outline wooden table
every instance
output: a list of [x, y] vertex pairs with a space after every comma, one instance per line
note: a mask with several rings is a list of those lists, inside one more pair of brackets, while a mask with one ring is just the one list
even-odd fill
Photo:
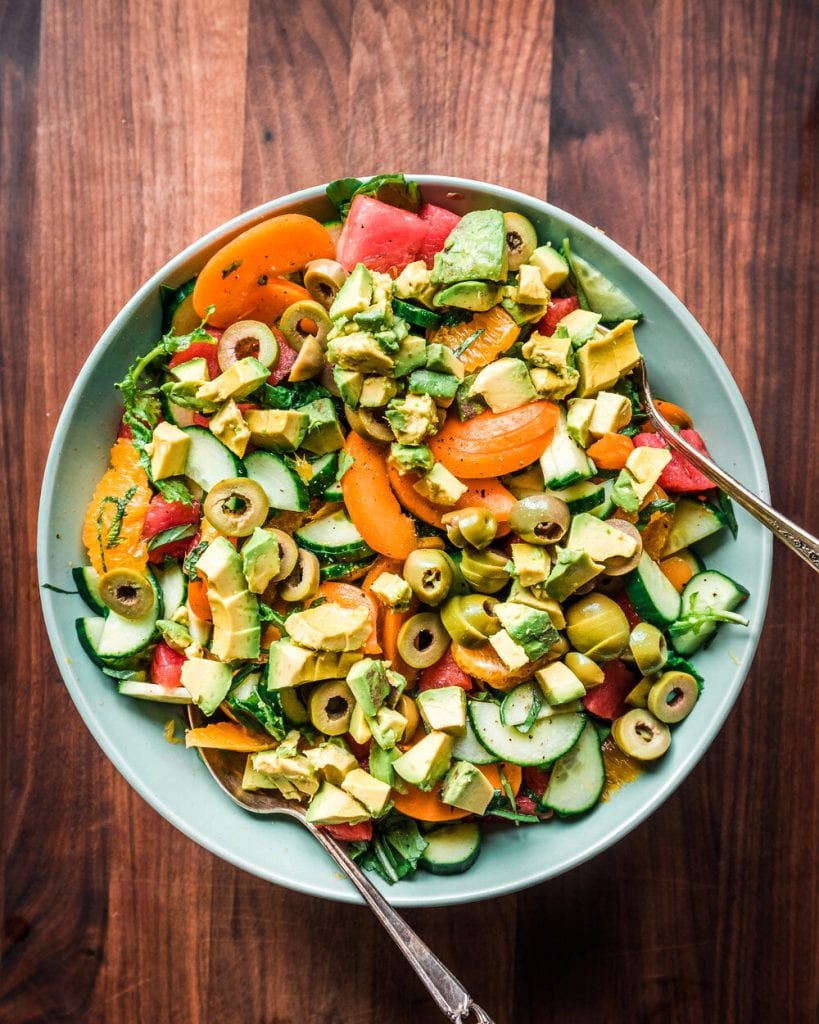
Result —
[[[809, 0], [602, 2], [592, 0], [336, 2], [9, 0], [0, 9], [2, 63], [2, 401], [5, 563], [2, 575], [4, 932], [0, 1018], [13, 1024], [40, 1021], [289, 1024], [419, 1024], [442, 1019], [366, 910], [291, 894], [234, 869], [188, 841], [132, 792], [88, 735], [59, 678], [41, 620], [33, 560], [39, 483], [53, 426], [72, 381], [102, 330], [138, 285], [184, 245], [238, 212], [271, 197], [342, 175], [395, 169], [448, 173], [492, 181], [543, 196], [602, 228], [663, 277], [710, 333], [740, 384], [760, 433], [777, 505], [816, 532], [817, 466], [817, 82], [819, 23]], [[819, 1014], [819, 932], [816, 687], [817, 581], [799, 560], [777, 549], [767, 623], [754, 668], [731, 718], [694, 774], [650, 821], [595, 861], [527, 893], [458, 909], [413, 912], [406, 916], [499, 1022], [809, 1022]]]

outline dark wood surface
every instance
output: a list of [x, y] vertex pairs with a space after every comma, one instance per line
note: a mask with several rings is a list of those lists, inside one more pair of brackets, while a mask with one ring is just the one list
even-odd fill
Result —
[[[817, 532], [817, 217], [819, 22], [811, 0], [471, 2], [454, 0], [126, 3], [122, 0], [7, 0], [0, 5], [2, 186], [0, 298], [4, 565], [1, 608], [3, 944], [0, 1020], [280, 1024], [425, 1024], [442, 1018], [365, 909], [331, 904], [272, 887], [219, 861], [183, 837], [132, 792], [88, 734], [61, 683], [41, 622], [34, 565], [36, 513], [41, 475], [54, 423], [73, 379], [103, 328], [140, 283], [182, 246], [251, 204], [344, 174], [399, 169], [467, 175], [542, 195], [601, 227], [660, 274], [703, 324], [734, 372], [759, 430], [778, 507]], [[500, 1024], [544, 1022], [813, 1022], [819, 1015], [819, 808], [816, 709], [817, 580], [801, 562], [777, 549], [768, 617], [758, 656], [739, 703], [697, 771], [651, 820], [597, 860], [530, 892], [460, 909], [414, 911], [406, 916]]]

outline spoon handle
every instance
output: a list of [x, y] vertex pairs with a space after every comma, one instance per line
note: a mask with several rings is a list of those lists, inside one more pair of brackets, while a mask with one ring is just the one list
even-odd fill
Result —
[[344, 846], [325, 831], [308, 825], [311, 831], [351, 881], [422, 981], [440, 1009], [453, 1024], [467, 1024], [473, 1020], [481, 1024], [493, 1024], [490, 1017], [474, 1002], [461, 984], [386, 900], [349, 856]]

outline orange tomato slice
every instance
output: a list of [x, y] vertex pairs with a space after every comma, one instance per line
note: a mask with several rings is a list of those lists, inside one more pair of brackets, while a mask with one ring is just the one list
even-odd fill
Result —
[[[440, 797], [441, 783], [439, 782], [431, 791], [425, 792], [412, 786], [407, 786], [407, 792], [402, 794], [393, 789], [392, 796], [396, 809], [409, 817], [426, 822], [445, 822], [459, 820], [469, 816], [471, 812], [450, 806], [442, 801]], [[505, 763], [501, 766], [514, 795], [518, 793], [522, 777], [522, 769], [516, 765]], [[502, 790], [498, 764], [476, 766], [496, 790]]]
[[474, 338], [459, 356], [468, 373], [487, 365], [512, 346], [520, 335], [520, 328], [502, 307], [496, 306], [488, 311], [475, 313], [469, 321], [453, 326], [442, 327], [433, 332], [430, 338], [431, 342], [443, 344], [457, 352], [469, 339]]
[[[460, 481], [467, 486], [467, 490], [452, 508], [482, 507], [492, 512], [500, 524], [508, 522], [510, 511], [516, 499], [497, 479], [467, 479]], [[406, 474], [402, 476], [394, 466], [388, 464], [388, 473], [391, 486], [401, 504], [417, 518], [439, 529], [443, 528], [441, 518], [451, 508], [436, 505], [424, 498], [413, 485], [418, 479], [417, 474]], [[500, 535], [508, 531], [500, 530]]]

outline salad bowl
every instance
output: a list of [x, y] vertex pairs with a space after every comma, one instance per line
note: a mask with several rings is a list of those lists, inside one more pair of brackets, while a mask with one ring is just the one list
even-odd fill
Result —
[[[109, 448], [121, 416], [121, 399], [114, 386], [137, 356], [151, 347], [162, 330], [161, 286], [177, 287], [192, 277], [232, 237], [273, 215], [300, 212], [324, 221], [335, 215], [322, 185], [266, 203], [214, 230], [168, 262], [126, 303], [94, 347], [77, 378], [57, 424], [43, 480], [38, 531], [38, 565], [45, 621], [58, 667], [80, 715], [111, 762], [150, 805], [185, 834], [221, 858], [260, 877], [297, 891], [351, 903], [360, 899], [308, 833], [292, 823], [255, 818], [225, 799], [194, 752], [166, 741], [162, 729], [170, 714], [166, 706], [122, 699], [106, 677], [86, 659], [73, 623], [83, 612], [81, 598], [72, 594], [71, 568], [86, 561], [79, 530], [88, 500], [107, 464]], [[765, 528], [739, 509], [737, 541], [703, 542], [709, 566], [742, 583], [750, 595], [742, 610], [750, 621], [749, 629], [720, 631], [714, 643], [697, 655], [696, 667], [706, 680], [703, 693], [665, 758], [587, 814], [571, 820], [556, 819], [544, 825], [488, 829], [480, 858], [469, 872], [451, 877], [420, 873], [391, 887], [378, 882], [391, 904], [408, 907], [458, 904], [506, 894], [548, 880], [600, 854], [650, 816], [684, 780], [714, 740], [742, 688], [761, 633], [770, 582], [772, 540]], [[687, 407], [716, 461], [760, 496], [767, 497], [767, 478], [759, 442], [743, 398], [719, 353], [684, 305], [640, 262], [597, 230], [547, 202], [500, 187], [460, 178], [414, 175], [426, 200], [460, 213], [487, 207], [515, 211], [531, 219], [541, 236], [557, 242], [568, 236], [572, 248], [632, 297], [644, 314], [637, 336], [656, 393]]]

